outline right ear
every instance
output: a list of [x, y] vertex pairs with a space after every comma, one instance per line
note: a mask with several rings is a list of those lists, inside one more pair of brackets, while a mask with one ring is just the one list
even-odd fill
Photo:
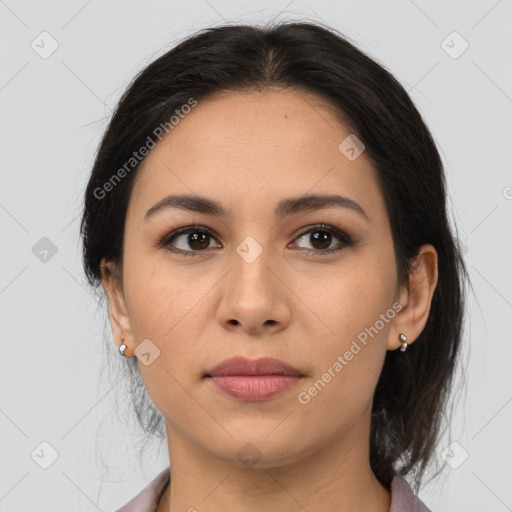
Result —
[[[114, 262], [102, 259], [100, 266], [102, 285], [108, 298], [109, 308], [109, 315], [114, 341], [118, 347], [123, 343], [127, 345], [126, 355], [134, 352], [134, 343], [130, 321], [124, 297], [122, 282], [122, 275], [120, 270]], [[121, 341], [121, 336], [124, 336], [124, 341]]]

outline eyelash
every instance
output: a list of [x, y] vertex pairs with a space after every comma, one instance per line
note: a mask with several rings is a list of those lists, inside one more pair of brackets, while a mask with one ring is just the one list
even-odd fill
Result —
[[[301, 249], [304, 251], [315, 256], [320, 256], [337, 253], [346, 248], [354, 245], [354, 240], [344, 232], [332, 226], [325, 224], [319, 224], [306, 228], [300, 232], [295, 239], [299, 239], [309, 233], [319, 231], [324, 231], [338, 238], [343, 243], [340, 247], [333, 249], [323, 249], [319, 250], [311, 249]], [[192, 233], [201, 234], [205, 234], [215, 239], [213, 232], [207, 228], [195, 225], [181, 228], [164, 236], [156, 245], [159, 248], [164, 248], [171, 244], [172, 241], [182, 235]], [[191, 256], [195, 256], [199, 253], [207, 251], [205, 250], [196, 250], [184, 251], [179, 249], [175, 250], [168, 249], [169, 251], [186, 257]]]

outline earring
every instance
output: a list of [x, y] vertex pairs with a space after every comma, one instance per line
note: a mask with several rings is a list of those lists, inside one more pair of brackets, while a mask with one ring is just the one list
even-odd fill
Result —
[[127, 346], [128, 345], [124, 344], [124, 337], [125, 336], [121, 335], [121, 341], [123, 342], [121, 346], [119, 347], [119, 351], [121, 355], [127, 357], [125, 353]]
[[401, 333], [400, 332], [399, 338], [402, 343], [402, 345], [400, 348], [400, 349], [402, 352], [406, 350], [408, 345], [406, 341], [407, 341], [407, 338], [405, 334]]

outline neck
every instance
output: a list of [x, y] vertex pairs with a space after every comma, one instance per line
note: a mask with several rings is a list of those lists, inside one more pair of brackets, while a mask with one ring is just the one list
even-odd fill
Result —
[[272, 505], [274, 509], [282, 508], [289, 511], [307, 512], [363, 510], [370, 512], [389, 512], [391, 501], [390, 492], [376, 478], [369, 464], [369, 447], [362, 440], [370, 438], [360, 433], [369, 432], [369, 418], [361, 418], [342, 438], [334, 439], [322, 449], [303, 457], [296, 457], [283, 464], [281, 460], [260, 460], [256, 467], [242, 467], [238, 464], [221, 460], [192, 443], [167, 425], [167, 432], [171, 465], [171, 483], [166, 489], [159, 503], [157, 512], [173, 512], [177, 510], [200, 510], [206, 512], [239, 512], [242, 505], [244, 512], [258, 512]]

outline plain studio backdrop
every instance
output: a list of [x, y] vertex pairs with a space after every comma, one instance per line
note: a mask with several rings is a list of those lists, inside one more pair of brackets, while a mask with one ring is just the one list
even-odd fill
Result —
[[397, 0], [393, 2], [332, 0], [260, 2], [216, 0], [165, 1], [75, 0], [66, 1], [0, 0], [0, 52], [1, 166], [0, 207], [1, 245], [0, 304], [2, 348], [0, 382], [0, 511], [112, 511], [132, 497], [168, 463], [166, 445], [150, 444], [139, 469], [136, 452], [143, 435], [111, 415], [117, 398], [126, 400], [125, 392], [99, 374], [105, 358], [104, 331], [112, 344], [106, 313], [89, 290], [81, 268], [79, 228], [83, 192], [101, 134], [122, 91], [138, 71], [180, 39], [201, 28], [226, 22], [257, 22], [278, 19], [323, 21], [346, 35], [398, 77], [423, 115], [440, 149], [447, 175], [450, 211], [455, 221], [474, 289], [469, 295], [469, 309], [462, 357], [468, 389], [456, 405], [451, 435], [443, 438], [437, 455], [448, 462], [442, 473], [419, 493], [433, 512], [504, 512], [512, 509], [511, 462], [512, 391], [510, 368], [512, 349], [509, 321], [512, 316], [512, 275], [510, 271], [512, 202], [512, 177], [510, 159], [512, 124], [512, 2], [504, 0], [462, 2]]

